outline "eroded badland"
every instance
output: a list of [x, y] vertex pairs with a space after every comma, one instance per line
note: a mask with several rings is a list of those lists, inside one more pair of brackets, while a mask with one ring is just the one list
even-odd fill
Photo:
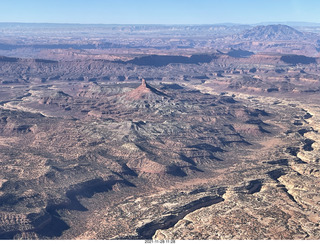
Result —
[[96, 26], [74, 26], [64, 30], [59, 26], [45, 26], [13, 27], [3, 23], [0, 27], [4, 34], [0, 39], [0, 170], [0, 239], [7, 239], [220, 239], [320, 239], [320, 145], [320, 85], [319, 66], [320, 35], [315, 31], [281, 25], [259, 26]]

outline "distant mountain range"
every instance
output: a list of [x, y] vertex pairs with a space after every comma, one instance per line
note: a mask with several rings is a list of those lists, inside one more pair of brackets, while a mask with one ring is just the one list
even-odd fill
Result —
[[[0, 56], [21, 57], [47, 59], [55, 59], [80, 57], [84, 54], [78, 53], [79, 50], [86, 50], [86, 52], [97, 52], [94, 50], [133, 49], [144, 49], [163, 50], [168, 55], [169, 50], [189, 50], [191, 55], [194, 49], [201, 53], [201, 49], [208, 50], [218, 49], [227, 52], [231, 49], [237, 50], [239, 49], [251, 52], [267, 52], [302, 55], [314, 57], [317, 57], [320, 51], [320, 25], [318, 28], [315, 23], [309, 23], [309, 26], [296, 28], [286, 25], [280, 24], [252, 26], [253, 25], [234, 25], [227, 23], [219, 25], [109, 25], [43, 24], [0, 23], [0, 31], [3, 35], [0, 38]], [[56, 49], [64, 50], [68, 49], [70, 53], [68, 57], [64, 53], [62, 57], [56, 52], [51, 51]], [[244, 55], [240, 53], [233, 53], [236, 57]], [[143, 58], [135, 62], [146, 62]], [[292, 23], [298, 26], [298, 21]], [[86, 39], [82, 39], [85, 35]], [[162, 61], [159, 61], [162, 66]]]

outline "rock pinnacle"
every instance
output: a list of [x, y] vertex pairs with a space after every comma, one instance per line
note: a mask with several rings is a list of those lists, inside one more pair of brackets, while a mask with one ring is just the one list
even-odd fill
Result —
[[142, 79], [141, 87], [142, 86], [143, 87], [147, 87], [147, 85], [145, 79]]

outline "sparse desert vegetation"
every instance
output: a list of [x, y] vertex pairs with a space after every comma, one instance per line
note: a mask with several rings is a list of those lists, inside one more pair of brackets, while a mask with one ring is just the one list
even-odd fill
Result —
[[[72, 25], [63, 29], [59, 25], [21, 26], [11, 29], [10, 24], [0, 24], [3, 34], [0, 38], [0, 140], [0, 239], [260, 239], [319, 239], [320, 203], [319, 129], [320, 121], [319, 33], [305, 32], [302, 26], [299, 30], [285, 25], [251, 26], [244, 25], [224, 26], [96, 26], [92, 32], [92, 26]], [[37, 41], [31, 33], [37, 33]]]

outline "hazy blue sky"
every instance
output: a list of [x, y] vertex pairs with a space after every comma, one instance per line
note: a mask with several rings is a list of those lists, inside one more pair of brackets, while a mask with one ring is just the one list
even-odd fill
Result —
[[234, 23], [246, 23], [250, 24], [254, 23], [276, 21], [274, 22], [292, 21], [315, 22], [320, 23], [320, 0], [0, 0], [0, 22], [67, 23], [94, 23], [117, 24], [210, 24], [231, 22]]

